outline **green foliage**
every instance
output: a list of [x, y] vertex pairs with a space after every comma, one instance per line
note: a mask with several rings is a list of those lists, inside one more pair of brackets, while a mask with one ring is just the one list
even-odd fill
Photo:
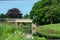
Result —
[[24, 35], [24, 34], [20, 27], [18, 28], [15, 24], [9, 23], [0, 23], [0, 40], [25, 40], [23, 39], [28, 40]]
[[24, 23], [19, 25], [19, 26], [23, 26], [21, 28], [24, 33], [31, 33], [31, 24], [29, 23]]
[[38, 33], [46, 36], [55, 37], [60, 37], [60, 24], [49, 24], [51, 25], [46, 25], [38, 27], [36, 30], [37, 33], [38, 31]]
[[30, 15], [29, 14], [25, 14], [23, 18], [30, 18]]
[[0, 14], [0, 18], [6, 18], [6, 15], [4, 14]]
[[52, 20], [54, 24], [55, 23], [59, 22], [60, 18], [59, 14], [60, 16], [60, 4], [59, 0], [40, 0], [42, 1], [37, 1], [39, 2], [35, 3], [30, 13], [30, 18], [35, 19], [33, 21], [37, 23], [35, 24], [41, 24], [39, 25], [44, 24], [50, 24]]
[[6, 40], [28, 40], [23, 33], [19, 31], [15, 31], [15, 33], [11, 34], [9, 34], [7, 38], [4, 39]]

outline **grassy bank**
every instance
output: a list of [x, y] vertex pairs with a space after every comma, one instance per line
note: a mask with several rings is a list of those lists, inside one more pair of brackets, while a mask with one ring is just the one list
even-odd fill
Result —
[[56, 37], [60, 37], [60, 24], [49, 24], [51, 25], [46, 25], [38, 27], [36, 30], [36, 32], [37, 32], [43, 35], [47, 36]]

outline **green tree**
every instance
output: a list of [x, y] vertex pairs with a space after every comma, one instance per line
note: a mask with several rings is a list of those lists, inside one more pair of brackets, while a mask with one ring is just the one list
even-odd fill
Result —
[[23, 18], [30, 18], [30, 15], [29, 14], [25, 14]]
[[0, 18], [6, 18], [6, 15], [2, 13], [1, 15], [0, 13]]
[[58, 0], [43, 0], [36, 2], [33, 7], [30, 13], [30, 18], [35, 20], [32, 21], [39, 25], [48, 24], [50, 24], [52, 21], [52, 23], [56, 23], [59, 22], [60, 18], [59, 14], [60, 16], [60, 1]]

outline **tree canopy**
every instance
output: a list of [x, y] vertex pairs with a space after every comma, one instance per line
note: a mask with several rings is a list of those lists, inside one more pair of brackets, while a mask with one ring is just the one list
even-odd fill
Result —
[[1, 15], [0, 13], [0, 18], [6, 18], [6, 15], [2, 13]]
[[29, 14], [25, 14], [23, 18], [30, 18], [30, 15]]
[[60, 18], [60, 0], [43, 0], [36, 2], [33, 7], [30, 13], [30, 18], [34, 20], [32, 21], [39, 25], [46, 24], [50, 24], [52, 21], [52, 23], [56, 23], [59, 22]]
[[6, 14], [7, 17], [12, 18], [22, 18], [22, 15], [20, 11], [18, 10], [20, 9], [14, 8], [11, 9], [10, 8]]

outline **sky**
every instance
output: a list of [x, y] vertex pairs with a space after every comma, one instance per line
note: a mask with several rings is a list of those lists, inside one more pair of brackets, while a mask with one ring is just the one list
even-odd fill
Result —
[[2, 13], [6, 14], [4, 13], [7, 13], [8, 10], [14, 8], [18, 8], [21, 12], [23, 15], [28, 14], [29, 14], [34, 4], [35, 3], [39, 0], [26, 0], [14, 1], [2, 1], [0, 0], [0, 15]]

